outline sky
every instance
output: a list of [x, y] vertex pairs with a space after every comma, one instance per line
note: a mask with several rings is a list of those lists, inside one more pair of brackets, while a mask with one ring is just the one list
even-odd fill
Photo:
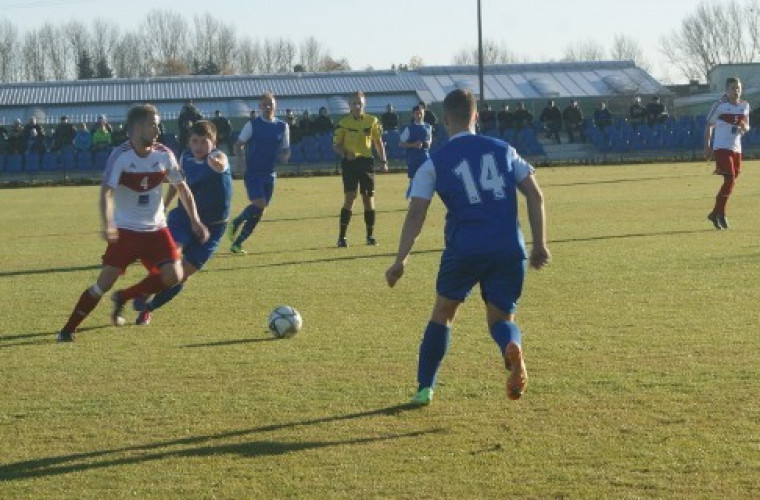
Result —
[[[155, 9], [179, 11], [191, 23], [194, 16], [210, 15], [235, 26], [238, 34], [260, 39], [288, 37], [297, 43], [311, 35], [317, 38], [335, 58], [346, 58], [353, 69], [388, 69], [392, 64], [407, 63], [413, 55], [421, 57], [425, 65], [452, 65], [454, 56], [463, 49], [477, 47], [477, 0], [380, 0], [373, 2], [358, 2], [346, 0], [161, 0], [0, 0], [0, 18], [6, 18], [22, 31], [39, 27], [47, 22], [54, 24], [77, 20], [88, 23], [97, 18], [113, 22], [127, 29], [134, 29]], [[678, 30], [683, 19], [695, 11], [697, 0], [540, 0], [533, 11], [527, 11], [524, 0], [481, 0], [484, 36], [508, 47], [518, 56], [537, 62], [560, 59], [568, 45], [593, 40], [608, 48], [616, 35], [625, 35], [638, 41], [649, 63], [650, 72], [661, 81], [680, 83], [686, 79], [668, 67], [660, 51], [661, 38]]]

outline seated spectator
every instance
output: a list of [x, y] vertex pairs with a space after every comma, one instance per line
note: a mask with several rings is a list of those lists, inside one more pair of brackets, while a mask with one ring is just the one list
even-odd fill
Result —
[[226, 145], [228, 152], [231, 152], [233, 148], [232, 133], [232, 128], [230, 120], [222, 115], [220, 110], [215, 110], [214, 117], [211, 121], [216, 126], [217, 134], [217, 145]]
[[109, 124], [105, 115], [98, 115], [96, 122], [90, 130], [90, 134], [94, 134], [97, 129], [104, 127], [109, 133], [113, 133], [112, 127], [110, 123]]
[[489, 104], [485, 103], [481, 105], [480, 110], [478, 114], [478, 124], [480, 128], [480, 132], [483, 133], [497, 129], [496, 119], [496, 115], [492, 110]]
[[314, 134], [313, 127], [313, 121], [310, 114], [308, 110], [304, 110], [301, 117], [298, 121], [298, 126], [300, 130], [302, 137]]
[[381, 124], [384, 131], [398, 130], [399, 122], [399, 117], [390, 103], [386, 107], [386, 112], [381, 115]]
[[520, 101], [522, 102], [518, 102], [517, 107], [513, 115], [516, 129], [520, 130], [527, 127], [530, 127], [534, 119], [533, 115], [530, 111], [526, 109], [524, 102]]
[[567, 131], [570, 143], [575, 143], [575, 136], [577, 133], [582, 143], [586, 140], [584, 131], [582, 126], [583, 124], [583, 114], [578, 104], [577, 100], [572, 100], [570, 104], [563, 110], [563, 119], [566, 131]]
[[[123, 123], [119, 123], [117, 127], [116, 127], [111, 135], [111, 141], [112, 146], [116, 146], [120, 145], [128, 140], [128, 135]], [[159, 140], [160, 143], [164, 141]]]
[[607, 108], [606, 102], [601, 101], [599, 104], [593, 115], [593, 119], [596, 127], [603, 131], [605, 129], [612, 124], [612, 116], [610, 112]]
[[561, 140], [559, 135], [562, 125], [562, 114], [561, 112], [553, 100], [549, 100], [546, 107], [543, 110], [539, 118], [539, 120], [543, 125], [548, 137], [553, 137], [557, 144], [561, 144]]
[[74, 143], [75, 149], [78, 151], [90, 151], [92, 147], [92, 136], [88, 131], [87, 124], [81, 124], [81, 129], [77, 131], [75, 136]]
[[332, 120], [329, 115], [326, 107], [320, 107], [318, 116], [314, 119], [313, 128], [316, 134], [332, 133], [334, 126]]
[[104, 117], [100, 116], [94, 129], [91, 133], [92, 137], [92, 150], [95, 151], [110, 149], [112, 140], [111, 136], [111, 132]]
[[509, 111], [509, 106], [507, 103], [503, 103], [502, 108], [497, 114], [497, 120], [500, 131], [503, 133], [505, 129], [510, 129], [514, 128], [514, 118], [513, 113]]
[[647, 120], [647, 112], [645, 107], [641, 103], [641, 97], [637, 96], [632, 104], [629, 109], [629, 122], [634, 129], [644, 124]]
[[37, 137], [45, 138], [45, 132], [41, 125], [37, 123], [36, 117], [31, 117], [28, 123], [24, 126], [23, 131], [23, 141], [22, 152], [28, 149], [30, 144], [33, 140], [32, 131], [35, 131], [34, 137], [34, 141], [38, 140]]
[[53, 150], [58, 151], [65, 146], [72, 146], [76, 132], [74, 125], [70, 123], [67, 116], [62, 116], [59, 123], [56, 128], [53, 135]]
[[46, 145], [44, 132], [42, 133], [38, 133], [36, 128], [32, 128], [30, 131], [29, 140], [27, 144], [27, 151], [31, 152], [35, 152], [41, 155], [46, 152]]
[[20, 119], [16, 119], [14, 123], [11, 127], [8, 133], [8, 152], [11, 154], [22, 154], [26, 149], [26, 144], [24, 138], [24, 127]]
[[665, 105], [660, 102], [659, 96], [653, 96], [651, 102], [647, 104], [646, 108], [647, 116], [647, 122], [650, 127], [656, 124], [665, 123], [669, 116]]

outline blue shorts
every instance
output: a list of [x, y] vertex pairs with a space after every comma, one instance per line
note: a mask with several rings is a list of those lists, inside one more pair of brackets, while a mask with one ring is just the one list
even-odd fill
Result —
[[272, 199], [276, 177], [269, 175], [245, 175], [244, 181], [249, 201], [252, 201], [258, 199], [265, 199], [267, 206]]
[[436, 289], [438, 294], [448, 299], [463, 302], [469, 295], [473, 287], [479, 283], [483, 300], [492, 304], [507, 313], [511, 314], [515, 312], [522, 290], [526, 268], [526, 259], [507, 255], [502, 253], [471, 256], [456, 256], [445, 250], [442, 256], [436, 284]]
[[182, 206], [174, 209], [168, 214], [167, 223], [169, 229], [177, 245], [182, 247], [183, 258], [199, 270], [202, 269], [220, 245], [220, 242], [225, 233], [227, 223], [216, 224], [208, 226], [209, 234], [209, 238], [205, 243], [201, 244], [193, 232], [189, 218]]

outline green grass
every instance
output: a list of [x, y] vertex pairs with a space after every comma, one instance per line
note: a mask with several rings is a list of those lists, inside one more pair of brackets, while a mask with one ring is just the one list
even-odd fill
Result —
[[[403, 174], [378, 177], [378, 247], [363, 246], [363, 223], [359, 207], [349, 232], [350, 249], [334, 249], [342, 192], [339, 177], [280, 179], [273, 205], [247, 246], [248, 256], [232, 256], [224, 248], [173, 303], [157, 312], [150, 327], [110, 327], [106, 301], [91, 314], [74, 344], [58, 345], [54, 339], [80, 293], [96, 279], [104, 243], [99, 235], [96, 186], [0, 190], [0, 498], [717, 498], [757, 498], [760, 494], [760, 372], [757, 304], [760, 297], [760, 249], [758, 242], [759, 162], [747, 162], [729, 206], [732, 230], [718, 233], [705, 219], [720, 181], [706, 163], [601, 167], [541, 168], [538, 176], [546, 195], [553, 262], [545, 271], [529, 273], [517, 320], [524, 330], [530, 385], [519, 403], [507, 400], [502, 362], [484, 326], [484, 313], [476, 292], [460, 311], [433, 405], [413, 411], [403, 406], [413, 394], [418, 343], [434, 297], [434, 282], [442, 241], [442, 206], [435, 202], [404, 279], [392, 291], [384, 284], [384, 271], [392, 261], [405, 211]], [[284, 302], [300, 309], [306, 326], [293, 340], [272, 340], [264, 325], [270, 309]], [[143, 273], [134, 265], [120, 283], [134, 283]], [[235, 211], [244, 205], [242, 183], [236, 182]]]

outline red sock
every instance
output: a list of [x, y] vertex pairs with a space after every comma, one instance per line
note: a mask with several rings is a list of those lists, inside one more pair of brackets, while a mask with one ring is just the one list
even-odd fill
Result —
[[156, 274], [151, 274], [140, 282], [128, 288], [118, 292], [122, 301], [126, 302], [140, 296], [147, 296], [155, 294], [168, 287], [164, 283], [160, 275]]
[[100, 297], [93, 296], [88, 287], [81, 295], [62, 331], [73, 333], [81, 323], [96, 306], [100, 302]]
[[734, 187], [735, 183], [735, 178], [730, 176], [724, 176], [724, 182], [721, 187], [716, 197], [716, 201], [713, 213], [721, 215], [725, 215], [725, 212], [728, 199]]

